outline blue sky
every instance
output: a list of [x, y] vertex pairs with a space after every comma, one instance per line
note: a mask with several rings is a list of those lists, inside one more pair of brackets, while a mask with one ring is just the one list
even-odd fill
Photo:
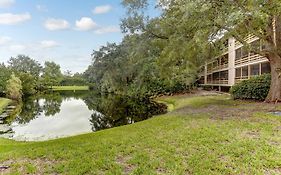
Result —
[[0, 0], [0, 62], [6, 62], [11, 56], [15, 56], [19, 54], [25, 54], [37, 60], [43, 64], [46, 60], [55, 62], [61, 65], [62, 71], [69, 70], [73, 72], [83, 72], [91, 62], [91, 54], [93, 49], [97, 49], [108, 42], [120, 42], [123, 36], [119, 28], [120, 20], [125, 14], [125, 10], [121, 5], [119, 0]]

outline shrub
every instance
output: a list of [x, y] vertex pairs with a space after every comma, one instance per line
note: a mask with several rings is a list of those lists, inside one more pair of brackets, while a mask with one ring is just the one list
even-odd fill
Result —
[[271, 77], [270, 74], [263, 74], [263, 75], [250, 78], [249, 80], [245, 80], [233, 86], [230, 91], [234, 99], [246, 99], [261, 100], [265, 100], [266, 97], [269, 91], [271, 81]]
[[17, 77], [16, 77], [14, 73], [10, 76], [12, 77], [7, 81], [6, 90], [7, 97], [13, 100], [21, 100], [22, 96], [22, 84], [21, 80]]

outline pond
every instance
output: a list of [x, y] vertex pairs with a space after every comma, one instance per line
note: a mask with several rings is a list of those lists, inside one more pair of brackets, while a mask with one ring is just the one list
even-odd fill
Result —
[[11, 130], [7, 133], [1, 135], [15, 140], [28, 141], [40, 141], [76, 135], [129, 124], [141, 121], [149, 118], [154, 115], [161, 114], [166, 112], [166, 106], [155, 102], [147, 98], [131, 98], [122, 96], [108, 95], [100, 95], [90, 91], [64, 91], [60, 92], [51, 92], [47, 94], [42, 94], [25, 98], [12, 115], [5, 121], [5, 126], [9, 126]]

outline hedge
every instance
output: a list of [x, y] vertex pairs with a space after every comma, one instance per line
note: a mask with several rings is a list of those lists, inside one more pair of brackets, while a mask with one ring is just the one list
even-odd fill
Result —
[[260, 101], [265, 100], [266, 97], [269, 91], [271, 81], [271, 77], [270, 74], [264, 74], [262, 75], [253, 77], [247, 80], [242, 81], [239, 83], [235, 85], [230, 89], [230, 93], [231, 93], [234, 99], [245, 99], [262, 100]]

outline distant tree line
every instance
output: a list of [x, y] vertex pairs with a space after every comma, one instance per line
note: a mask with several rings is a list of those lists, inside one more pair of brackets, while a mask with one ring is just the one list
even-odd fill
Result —
[[16, 57], [11, 57], [6, 65], [3, 63], [0, 64], [0, 93], [12, 99], [19, 100], [24, 96], [32, 95], [39, 91], [45, 90], [53, 86], [62, 85], [83, 85], [87, 84], [82, 75], [82, 74], [77, 73], [73, 75], [69, 74], [63, 74], [59, 65], [54, 62], [46, 61], [43, 66], [37, 61], [33, 59], [28, 56], [23, 55], [19, 55]]

